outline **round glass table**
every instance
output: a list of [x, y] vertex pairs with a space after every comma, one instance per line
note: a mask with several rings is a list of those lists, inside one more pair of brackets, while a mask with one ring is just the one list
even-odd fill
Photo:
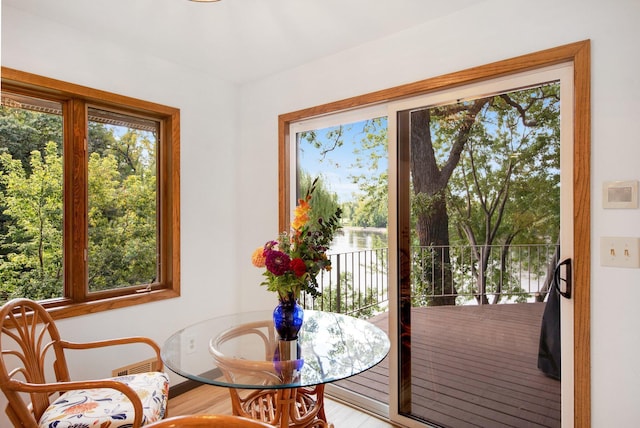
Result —
[[214, 318], [183, 328], [175, 333], [163, 344], [161, 353], [164, 364], [172, 371], [186, 378], [205, 384], [215, 385], [229, 388], [234, 414], [261, 420], [275, 426], [286, 427], [328, 427], [323, 404], [325, 384], [362, 373], [382, 361], [389, 351], [390, 344], [386, 333], [367, 321], [340, 314], [305, 309], [303, 326], [296, 341], [281, 341], [275, 332], [271, 311], [248, 312]]

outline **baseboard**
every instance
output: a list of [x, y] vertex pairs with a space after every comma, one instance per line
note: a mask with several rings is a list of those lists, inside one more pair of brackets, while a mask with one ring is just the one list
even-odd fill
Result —
[[[169, 399], [174, 398], [180, 395], [198, 387], [203, 385], [203, 382], [196, 381], [191, 379], [187, 379], [186, 381], [180, 383], [169, 388]], [[222, 372], [217, 368], [206, 372], [199, 376], [203, 378], [210, 379], [214, 379], [222, 376]]]

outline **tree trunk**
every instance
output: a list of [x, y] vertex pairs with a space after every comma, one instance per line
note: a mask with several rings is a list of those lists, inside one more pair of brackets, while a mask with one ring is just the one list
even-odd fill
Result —
[[[444, 305], [455, 305], [457, 293], [452, 277], [449, 247], [449, 221], [447, 209], [446, 192], [447, 185], [453, 171], [458, 164], [478, 112], [489, 102], [490, 98], [474, 100], [469, 106], [455, 105], [450, 106], [450, 113], [466, 112], [459, 124], [448, 157], [441, 167], [438, 165], [431, 136], [431, 112], [429, 108], [418, 110], [411, 113], [411, 137], [410, 141], [411, 157], [411, 173], [414, 196], [414, 209], [416, 213], [416, 226], [420, 247], [434, 247], [434, 268], [432, 275], [434, 296], [430, 303], [435, 306]], [[447, 116], [447, 107], [439, 109], [440, 115]]]
[[455, 301], [457, 294], [453, 281], [450, 260], [448, 221], [448, 217], [446, 200], [442, 192], [433, 197], [433, 203], [430, 210], [430, 215], [418, 215], [416, 222], [416, 228], [419, 239], [420, 246], [433, 248], [433, 272], [431, 272], [432, 286], [434, 296], [430, 301], [430, 305], [436, 306], [447, 305], [455, 305]]
[[430, 113], [428, 108], [412, 113], [411, 136], [411, 171], [418, 212], [416, 218], [416, 229], [420, 247], [434, 247], [433, 272], [431, 272], [433, 296], [429, 304], [435, 306], [448, 305], [455, 305], [457, 292], [453, 283], [450, 261], [448, 219], [445, 191], [447, 179], [442, 186], [442, 174], [437, 166], [432, 144], [430, 130]]

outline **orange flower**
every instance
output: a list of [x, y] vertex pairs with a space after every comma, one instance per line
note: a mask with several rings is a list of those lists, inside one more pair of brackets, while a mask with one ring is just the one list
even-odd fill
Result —
[[312, 212], [313, 208], [310, 204], [313, 192], [316, 187], [318, 179], [316, 177], [303, 198], [299, 199], [294, 211], [289, 231], [284, 231], [279, 234], [277, 240], [268, 241], [264, 246], [255, 250], [252, 255], [252, 264], [259, 268], [266, 268], [263, 272], [264, 279], [261, 285], [266, 285], [269, 291], [277, 292], [280, 298], [290, 295], [298, 297], [301, 292], [307, 293], [314, 298], [321, 294], [316, 278], [320, 271], [329, 269], [331, 262], [326, 256], [326, 252], [333, 239], [333, 235], [340, 227], [341, 208], [337, 208], [334, 214], [324, 219], [312, 220], [318, 217]]
[[263, 246], [258, 248], [253, 252], [252, 257], [252, 264], [257, 267], [261, 268], [265, 267], [265, 262], [266, 258], [264, 255], [264, 248]]
[[300, 198], [298, 206], [294, 209], [294, 219], [292, 223], [292, 228], [297, 231], [301, 229], [306, 225], [309, 220], [309, 216], [310, 206], [307, 200], [301, 199]]

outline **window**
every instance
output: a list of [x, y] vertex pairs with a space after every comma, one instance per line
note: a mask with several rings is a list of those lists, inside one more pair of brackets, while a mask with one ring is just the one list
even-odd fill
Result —
[[[348, 111], [297, 122], [290, 124], [290, 134], [296, 145], [291, 150], [289, 163], [292, 167], [289, 182], [296, 185], [291, 185], [290, 203], [294, 208], [302, 190], [307, 188], [300, 185], [306, 180], [321, 177], [324, 186], [335, 196], [343, 211], [342, 219], [353, 226], [372, 227], [386, 227], [386, 197], [378, 198], [374, 201], [368, 199], [369, 193], [362, 189], [370, 182], [380, 178], [386, 192], [387, 147], [386, 143], [387, 121], [387, 110], [384, 104]], [[358, 205], [368, 205], [370, 217], [365, 219], [359, 209]], [[384, 206], [380, 213], [374, 212], [378, 206]]]
[[2, 67], [2, 104], [0, 110], [0, 303], [15, 297], [26, 297], [42, 301], [56, 317], [65, 317], [179, 296], [179, 110], [173, 108], [37, 76]]

